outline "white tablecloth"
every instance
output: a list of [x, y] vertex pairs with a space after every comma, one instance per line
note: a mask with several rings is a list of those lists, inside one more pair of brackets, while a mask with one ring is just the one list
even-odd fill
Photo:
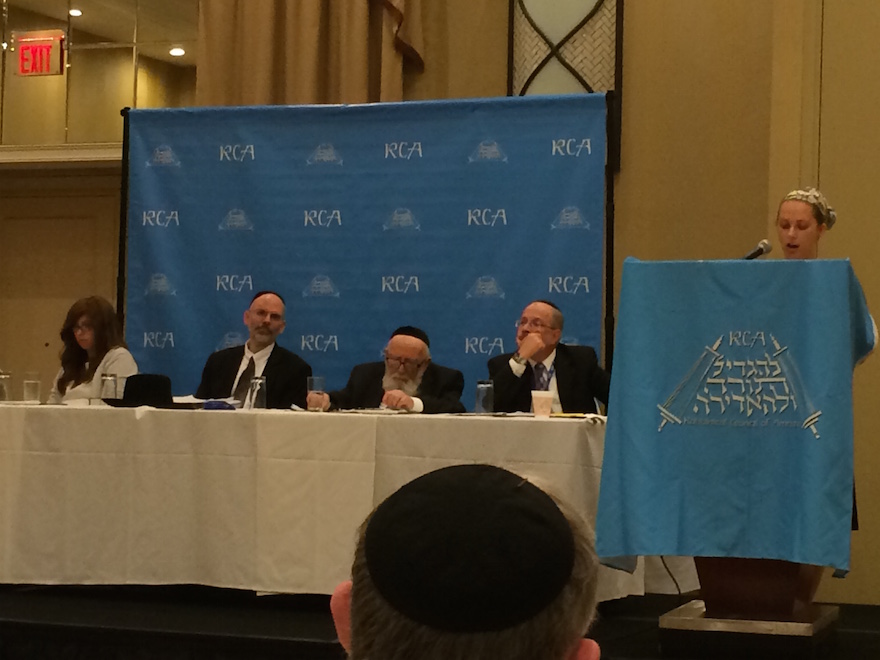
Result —
[[[479, 462], [497, 464], [551, 485], [590, 521], [595, 519], [604, 435], [604, 419], [537, 419], [521, 417], [432, 416], [337, 413], [316, 414], [275, 411], [197, 411], [0, 405], [0, 582], [46, 584], [198, 584], [282, 593], [331, 593], [336, 584], [348, 576], [357, 527], [373, 507], [402, 484], [435, 468], [458, 463]], [[642, 565], [633, 575], [602, 568], [599, 591], [602, 600], [644, 593], [646, 580]], [[691, 561], [672, 567], [683, 590], [697, 586]], [[649, 568], [649, 589], [668, 592], [673, 583]]]

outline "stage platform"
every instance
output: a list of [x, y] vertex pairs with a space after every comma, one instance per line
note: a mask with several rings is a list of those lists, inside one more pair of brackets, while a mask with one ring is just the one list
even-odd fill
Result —
[[[261, 596], [250, 592], [191, 586], [161, 587], [62, 587], [0, 586], [0, 660], [321, 660], [345, 658], [332, 626], [327, 596]], [[603, 660], [650, 660], [662, 658], [718, 658], [717, 649], [661, 655], [659, 617], [693, 600], [698, 594], [692, 593], [680, 596], [636, 596], [603, 603], [591, 636], [601, 644]], [[880, 607], [841, 605], [835, 633], [812, 656], [826, 660], [851, 660], [880, 658]], [[776, 649], [774, 658], [786, 658], [787, 649]]]

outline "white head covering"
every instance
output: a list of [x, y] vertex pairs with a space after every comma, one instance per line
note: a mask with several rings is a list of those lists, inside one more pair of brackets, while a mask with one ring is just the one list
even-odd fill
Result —
[[781, 201], [797, 200], [810, 204], [816, 212], [820, 219], [819, 222], [826, 225], [827, 229], [831, 229], [836, 222], [837, 216], [833, 208], [829, 206], [828, 202], [824, 195], [817, 188], [809, 187], [809, 188], [790, 191]]

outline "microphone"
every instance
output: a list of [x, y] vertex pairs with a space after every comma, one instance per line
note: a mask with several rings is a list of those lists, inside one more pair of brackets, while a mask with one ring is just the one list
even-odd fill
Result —
[[752, 260], [772, 251], [772, 244], [766, 239], [762, 239], [753, 250], [746, 254], [743, 258], [743, 260]]

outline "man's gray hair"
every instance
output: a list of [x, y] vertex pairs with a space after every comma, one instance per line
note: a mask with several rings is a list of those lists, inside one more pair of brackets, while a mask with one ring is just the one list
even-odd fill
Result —
[[596, 613], [598, 561], [594, 548], [592, 532], [580, 516], [564, 501], [548, 492], [571, 529], [574, 545], [572, 571], [557, 596], [535, 616], [508, 628], [486, 632], [453, 632], [437, 629], [415, 621], [394, 609], [378, 590], [370, 573], [365, 546], [367, 530], [373, 514], [360, 526], [352, 571], [351, 634], [351, 660], [519, 660], [563, 660], [586, 633]]

